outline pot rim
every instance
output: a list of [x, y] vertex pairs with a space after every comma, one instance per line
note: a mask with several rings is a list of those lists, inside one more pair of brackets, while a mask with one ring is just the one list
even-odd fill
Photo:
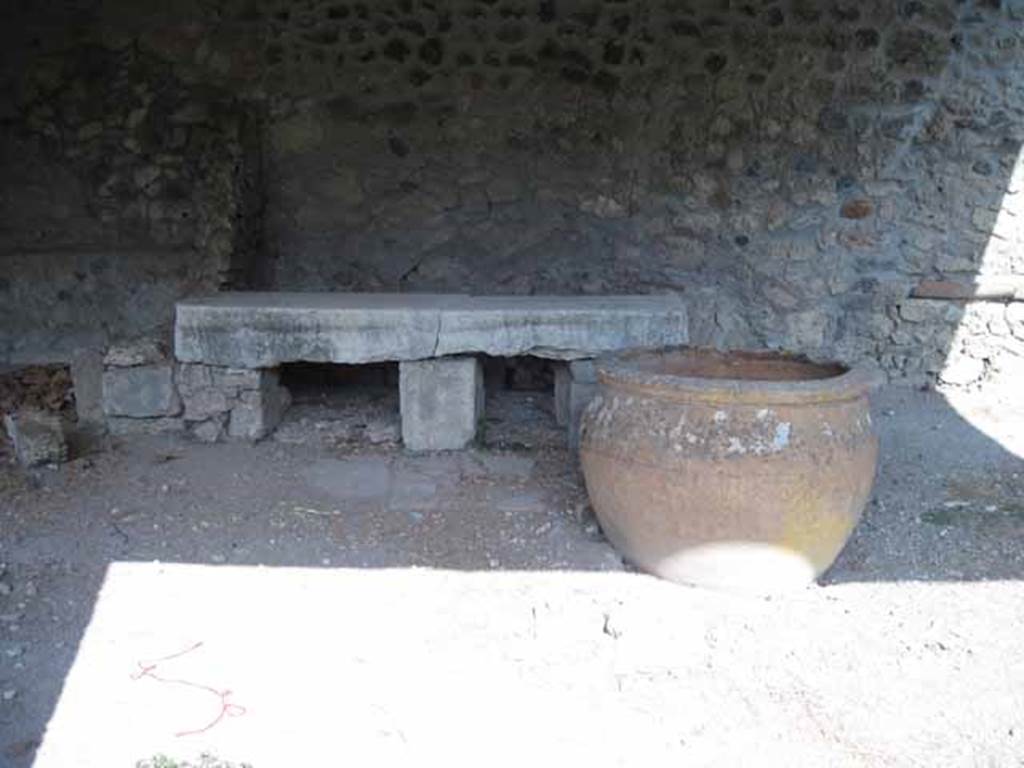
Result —
[[[791, 353], [766, 350], [717, 350], [702, 347], [675, 346], [655, 349], [635, 349], [603, 356], [595, 360], [598, 381], [604, 386], [673, 401], [766, 405], [803, 404], [850, 401], [864, 397], [883, 383], [883, 375], [879, 370], [862, 366], [848, 366], [832, 361], [819, 362]], [[639, 369], [636, 364], [637, 359], [681, 353], [693, 355], [714, 354], [760, 359], [785, 360], [812, 365], [834, 365], [846, 369], [838, 375], [814, 379], [787, 380], [716, 378], [653, 373]]]

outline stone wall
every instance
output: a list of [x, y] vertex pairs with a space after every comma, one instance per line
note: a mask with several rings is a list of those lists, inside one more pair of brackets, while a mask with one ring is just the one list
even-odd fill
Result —
[[[896, 378], [917, 383], [936, 380], [953, 352], [947, 381], [974, 385], [1022, 355], [1020, 313], [1005, 306], [909, 297], [922, 280], [970, 285], [984, 278], [1024, 276], [1020, 149], [1024, 139], [1024, 4], [1017, 0], [820, 0], [461, 0], [457, 1], [235, 0], [169, 3], [112, 1], [92, 4], [82, 23], [94, 45], [151, 63], [203, 104], [226, 92], [260, 118], [266, 200], [241, 205], [263, 215], [262, 245], [252, 239], [232, 252], [253, 259], [240, 270], [272, 288], [318, 290], [628, 293], [678, 292], [688, 299], [694, 343], [785, 347], [846, 360], [875, 360]], [[187, 235], [200, 270], [220, 270], [198, 227]], [[14, 123], [26, 124], [36, 101], [21, 101]], [[224, 114], [207, 109], [207, 129], [221, 130]], [[191, 175], [189, 200], [201, 201], [199, 177]], [[227, 179], [219, 187], [222, 201], [238, 196]], [[81, 166], [60, 162], [61, 171], [82, 179]], [[91, 142], [88, 119], [74, 125]]]
[[176, 298], [198, 291], [214, 291], [226, 284], [244, 283], [252, 269], [248, 260], [257, 253], [263, 190], [260, 178], [260, 133], [247, 109], [217, 89], [182, 81], [167, 63], [135, 46], [106, 47], [75, 25], [61, 4], [33, 4], [4, 26], [5, 47], [0, 79], [0, 345], [0, 360], [70, 359], [76, 348], [142, 335], [166, 335]]
[[[1012, 179], [1024, 165], [1024, 5], [974, 2], [707, 2], [478, 2], [447, 5], [308, 3], [289, 11], [239, 10], [248, 31], [265, 42], [262, 74], [271, 116], [268, 138], [268, 238], [277, 286], [292, 289], [415, 290], [594, 293], [680, 291], [690, 299], [696, 343], [781, 346], [848, 360], [877, 359], [891, 374], [916, 382], [935, 380], [953, 340], [948, 322], [916, 319], [906, 297], [921, 278], [975, 281], [979, 274], [1024, 275], [1024, 239], [1011, 222], [1022, 211]], [[976, 354], [975, 381], [996, 366], [991, 347], [964, 342], [957, 354]], [[1005, 346], [1019, 352], [1015, 336], [1003, 334]], [[931, 315], [963, 314], [943, 305]], [[948, 380], [965, 381], [964, 366]]]

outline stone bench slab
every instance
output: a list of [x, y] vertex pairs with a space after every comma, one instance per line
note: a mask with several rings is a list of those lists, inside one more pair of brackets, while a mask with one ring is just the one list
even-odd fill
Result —
[[419, 294], [278, 293], [226, 293], [177, 303], [174, 350], [179, 361], [242, 368], [271, 368], [287, 362], [317, 362], [346, 364], [420, 360], [450, 355], [477, 353], [499, 356], [529, 355], [558, 360], [581, 359], [624, 348], [678, 345], [687, 343], [687, 316], [684, 304], [678, 296], [482, 296]]

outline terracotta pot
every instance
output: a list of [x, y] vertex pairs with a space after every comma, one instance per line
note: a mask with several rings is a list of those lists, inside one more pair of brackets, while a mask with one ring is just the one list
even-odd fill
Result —
[[641, 568], [671, 581], [754, 592], [775, 591], [809, 583], [832, 564], [858, 521], [873, 485], [879, 446], [869, 412], [868, 392], [880, 382], [877, 373], [773, 353], [719, 352], [686, 348], [615, 355], [598, 363], [599, 391], [582, 416], [580, 454], [588, 492], [605, 534], [625, 557]]

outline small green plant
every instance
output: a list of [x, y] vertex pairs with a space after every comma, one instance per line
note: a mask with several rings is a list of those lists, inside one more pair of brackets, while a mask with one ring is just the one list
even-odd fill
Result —
[[136, 768], [183, 768], [178, 762], [164, 755], [158, 755], [150, 759], [137, 762]]
[[141, 760], [136, 763], [136, 768], [252, 768], [252, 766], [245, 763], [237, 764], [221, 760], [210, 754], [202, 753], [197, 762], [181, 761], [160, 754], [145, 760]]

